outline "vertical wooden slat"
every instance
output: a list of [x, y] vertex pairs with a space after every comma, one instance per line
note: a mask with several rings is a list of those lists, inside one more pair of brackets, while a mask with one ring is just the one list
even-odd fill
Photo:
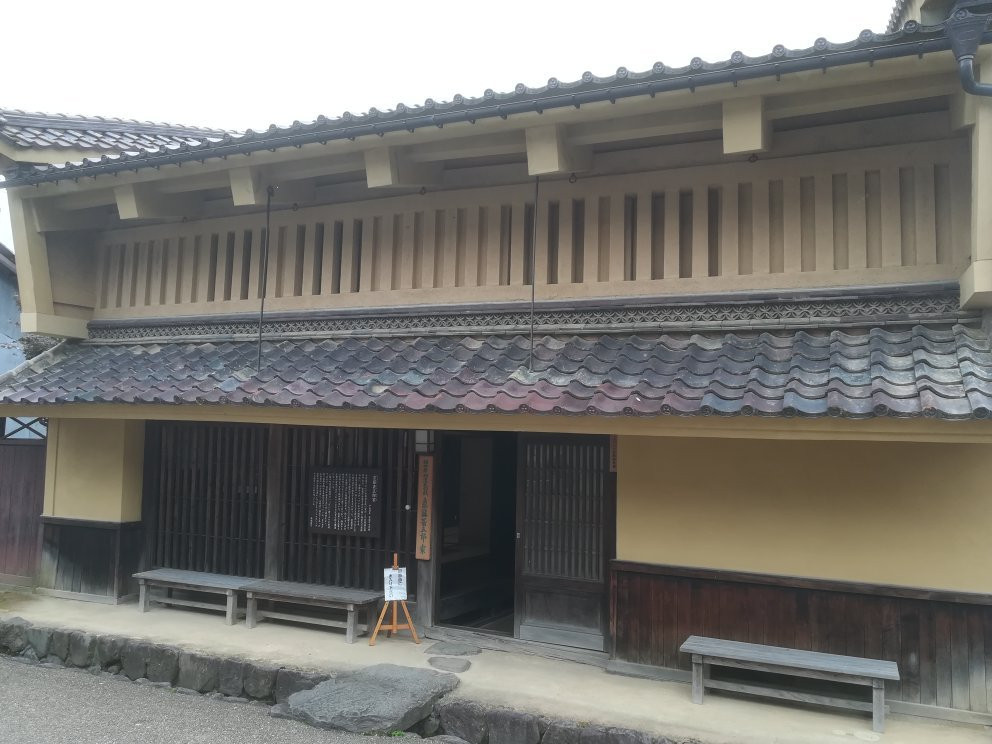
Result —
[[719, 276], [735, 276], [739, 274], [740, 259], [739, 254], [740, 231], [739, 218], [739, 187], [737, 183], [732, 181], [724, 186], [722, 191], [721, 212], [721, 249], [719, 271]]
[[849, 269], [867, 268], [867, 234], [866, 191], [866, 173], [862, 170], [847, 173], [847, 188]]
[[[349, 294], [353, 292], [354, 288], [355, 227], [355, 220], [350, 217], [343, 219], [341, 245], [340, 294]], [[329, 293], [333, 290], [329, 282], [323, 282], [321, 290], [322, 296]], [[329, 253], [333, 255], [333, 251], [327, 251], [325, 237], [325, 277], [328, 269], [326, 261]]]
[[558, 216], [559, 222], [558, 226], [557, 271], [557, 284], [567, 284], [574, 282], [573, 271], [573, 256], [574, 236], [573, 228], [574, 222], [574, 201], [571, 197], [561, 198], [559, 205]]
[[782, 179], [783, 210], [782, 208], [784, 244], [784, 272], [789, 273], [799, 273], [802, 269], [802, 235], [801, 212], [801, 185], [799, 176], [789, 176]]
[[[302, 226], [298, 236], [303, 240], [302, 251], [302, 266], [295, 269], [296, 275], [302, 275], [302, 280], [299, 287], [299, 295], [304, 296], [312, 294], [315, 272], [315, 239], [317, 235], [317, 224], [311, 223]], [[298, 245], [296, 255], [299, 256], [301, 252]], [[294, 283], [294, 296], [297, 289]]]
[[533, 237], [534, 263], [534, 282], [539, 285], [548, 285], [549, 269], [549, 224], [550, 202], [543, 197], [534, 210], [536, 230]]
[[444, 229], [442, 254], [442, 287], [455, 287], [457, 282], [459, 223], [459, 209], [451, 207], [444, 211]]
[[136, 286], [133, 295], [133, 306], [146, 306], [148, 303], [149, 281], [149, 265], [151, 245], [150, 241], [145, 241], [135, 243], [136, 259]]
[[513, 203], [511, 214], [510, 255], [510, 286], [519, 286], [524, 284], [525, 270], [525, 237], [527, 228], [526, 221], [527, 210], [525, 201], [520, 200]]
[[895, 167], [886, 167], [881, 170], [882, 255], [882, 267], [898, 266], [902, 264], [900, 177], [899, 169]]
[[397, 285], [399, 289], [411, 289], [414, 285], [414, 265], [416, 234], [415, 236], [416, 212], [408, 211], [402, 215], [402, 238], [398, 241], [400, 254], [399, 259], [399, 276]]
[[816, 271], [831, 271], [835, 269], [834, 262], [835, 251], [834, 240], [834, 189], [832, 172], [816, 174], [814, 182], [815, 196], [815, 232], [816, 254], [815, 267]]
[[916, 165], [914, 178], [915, 190], [916, 244], [916, 265], [931, 265], [937, 262], [935, 187], [935, 170], [933, 164]]
[[377, 234], [381, 229], [381, 217], [367, 217], [363, 220], [361, 240], [359, 279], [358, 291], [363, 293], [373, 291], [373, 271], [376, 258], [376, 245], [381, 241]]
[[676, 189], [666, 189], [664, 200], [664, 229], [665, 233], [664, 240], [664, 279], [676, 279], [680, 277], [680, 192]]
[[637, 194], [636, 199], [634, 263], [634, 280], [648, 280], [652, 278], [653, 249], [653, 217], [652, 212], [653, 194], [649, 191], [642, 191]]
[[770, 270], [770, 243], [771, 239], [770, 224], [770, 202], [769, 197], [770, 185], [768, 179], [757, 179], [752, 185], [752, 274], [757, 275], [769, 274]]
[[602, 248], [600, 244], [600, 200], [598, 196], [587, 196], [584, 202], [583, 255], [583, 282], [587, 284], [599, 282], [600, 252]]
[[392, 212], [388, 212], [380, 218], [381, 235], [377, 240], [376, 263], [376, 276], [374, 280], [374, 289], [380, 291], [387, 291], [392, 289], [394, 280], [393, 273], [393, 263], [396, 233], [396, 218]]
[[604, 278], [608, 281], [623, 281], [625, 277], [625, 194], [614, 192], [609, 198], [609, 216], [610, 220], [608, 244], [605, 248], [608, 253], [608, 275]]
[[[432, 288], [436, 286], [437, 263], [438, 259], [437, 238], [438, 210], [431, 208], [424, 210], [423, 223], [423, 235], [420, 284], [420, 288]], [[498, 284], [498, 270], [496, 280]]]
[[693, 189], [692, 228], [692, 248], [691, 277], [696, 278], [709, 276], [709, 247], [708, 190], [707, 186], [698, 186]]

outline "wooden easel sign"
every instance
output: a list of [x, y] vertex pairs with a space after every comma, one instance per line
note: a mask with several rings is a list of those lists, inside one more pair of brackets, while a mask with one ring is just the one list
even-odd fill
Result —
[[[369, 641], [369, 646], [374, 646], [379, 630], [387, 630], [390, 637], [401, 630], [409, 630], [415, 643], [420, 643], [406, 603], [407, 595], [407, 587], [406, 568], [398, 566], [398, 554], [394, 553], [393, 566], [384, 570], [384, 595], [385, 601], [377, 623]], [[386, 615], [391, 606], [392, 612], [392, 620], [390, 624], [382, 625]], [[407, 623], [399, 624], [398, 619], [398, 612], [401, 607]]]

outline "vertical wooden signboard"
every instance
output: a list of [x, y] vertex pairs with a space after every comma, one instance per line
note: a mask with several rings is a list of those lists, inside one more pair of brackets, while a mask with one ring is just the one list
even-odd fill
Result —
[[609, 472], [616, 473], [618, 466], [618, 444], [616, 435], [609, 435]]
[[418, 492], [416, 534], [415, 557], [419, 560], [429, 561], [431, 557], [431, 547], [434, 481], [434, 455], [418, 455], [418, 480], [417, 491]]

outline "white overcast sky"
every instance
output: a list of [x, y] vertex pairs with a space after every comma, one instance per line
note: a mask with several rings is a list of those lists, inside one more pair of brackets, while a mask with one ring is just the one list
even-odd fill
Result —
[[[234, 129], [258, 128], [326, 115], [423, 102], [427, 97], [448, 101], [454, 94], [479, 95], [487, 88], [505, 92], [518, 83], [541, 86], [551, 77], [574, 81], [586, 70], [604, 76], [623, 66], [639, 72], [656, 63], [683, 65], [696, 55], [710, 61], [726, 60], [735, 49], [751, 55], [767, 53], [777, 42], [792, 48], [808, 48], [819, 35], [837, 43], [852, 40], [863, 28], [884, 31], [894, 0], [628, 0], [621, 2], [506, 0], [482, 3], [465, 0], [345, 2], [330, 0], [241, 0], [237, 2], [172, 0], [81, 1], [50, 0], [36, 4], [11, 3], [3, 8], [5, 32], [0, 43], [0, 106], [36, 111], [111, 116]], [[0, 241], [11, 243], [2, 218]]]

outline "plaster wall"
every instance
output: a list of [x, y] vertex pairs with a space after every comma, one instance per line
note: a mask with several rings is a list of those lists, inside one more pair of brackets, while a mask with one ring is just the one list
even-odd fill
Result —
[[85, 419], [65, 420], [51, 419], [49, 428], [44, 515], [98, 521], [121, 522], [139, 521], [141, 517], [141, 505], [144, 429], [144, 421], [103, 420]]
[[664, 439], [623, 435], [619, 438], [617, 558], [639, 562], [986, 593], [992, 592], [992, 542], [988, 538], [992, 517], [992, 445], [875, 442]]

